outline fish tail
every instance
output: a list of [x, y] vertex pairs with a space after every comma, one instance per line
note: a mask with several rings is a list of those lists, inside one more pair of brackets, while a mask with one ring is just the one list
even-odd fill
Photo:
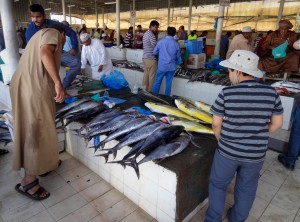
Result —
[[132, 167], [135, 171], [138, 178], [139, 180], [140, 176], [139, 167], [136, 160], [136, 157], [134, 157], [126, 160], [129, 161], [125, 164]]
[[126, 164], [124, 160], [119, 160], [121, 161], [116, 161], [106, 162], [109, 163], [115, 163], [119, 164], [125, 169], [126, 168]]
[[109, 159], [110, 152], [107, 152], [107, 153], [95, 155], [97, 156], [101, 156], [105, 158], [105, 163], [109, 162], [108, 161], [108, 157]]

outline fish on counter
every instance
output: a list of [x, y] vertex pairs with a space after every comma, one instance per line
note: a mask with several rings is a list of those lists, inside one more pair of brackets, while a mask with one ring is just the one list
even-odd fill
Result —
[[139, 155], [148, 151], [151, 151], [163, 144], [165, 144], [172, 140], [176, 138], [183, 132], [184, 128], [185, 127], [179, 126], [167, 126], [169, 127], [164, 127], [160, 129], [155, 130], [151, 135], [152, 136], [148, 136], [142, 146], [133, 153], [133, 157], [128, 159], [125, 159], [121, 161], [109, 162], [112, 163], [118, 163], [124, 165], [124, 164], [133, 167], [136, 173], [138, 178], [140, 177], [140, 174], [138, 165], [136, 161], [136, 160]]
[[184, 127], [186, 131], [199, 133], [210, 134], [214, 134], [213, 129], [209, 127], [197, 122], [182, 118], [172, 116], [168, 116], [168, 121], [171, 123], [169, 124], [182, 126]]
[[[209, 124], [212, 124], [212, 115], [208, 113], [203, 111], [203, 110], [197, 108], [197, 107], [190, 105], [192, 104], [187, 103], [182, 100], [178, 99], [175, 99], [175, 103], [177, 106], [179, 110], [180, 110], [188, 115], [203, 121]], [[172, 115], [171, 113], [170, 115]], [[184, 116], [183, 118], [185, 118]]]
[[160, 161], [166, 158], [176, 155], [180, 153], [185, 149], [186, 149], [189, 144], [190, 140], [190, 139], [188, 136], [184, 135], [178, 137], [166, 144], [161, 145], [156, 148], [151, 152], [144, 157], [143, 159], [138, 162], [138, 165], [142, 164], [149, 161], [160, 160]]
[[203, 102], [199, 101], [195, 101], [194, 104], [196, 107], [208, 113], [210, 113], [211, 105], [209, 105]]
[[148, 103], [145, 103], [145, 106], [151, 110], [152, 112], [161, 113], [163, 114], [175, 116], [185, 118], [191, 120], [197, 121], [197, 119], [189, 115], [174, 107], [168, 105], [160, 104], [150, 102], [146, 102]]
[[297, 93], [300, 92], [300, 85], [298, 83], [288, 82], [283, 81], [280, 81], [273, 83], [271, 86], [275, 88], [284, 88], [293, 93]]
[[129, 134], [119, 141], [119, 143], [114, 147], [107, 150], [108, 152], [104, 154], [100, 154], [99, 156], [105, 157], [106, 163], [110, 154], [113, 154], [114, 158], [116, 157], [117, 151], [121, 149], [126, 146], [133, 144], [145, 139], [149, 136], [153, 134], [156, 130], [163, 128], [167, 126], [167, 124], [160, 123], [158, 122], [154, 122], [144, 127], [140, 128]]
[[11, 142], [12, 142], [12, 138], [10, 132], [8, 130], [4, 130], [6, 131], [0, 132], [0, 142], [4, 142], [5, 144], [5, 145]]
[[139, 98], [140, 98], [145, 101], [149, 102], [160, 103], [168, 105], [173, 105], [168, 102], [164, 100], [158, 96], [153, 94], [154, 93], [147, 92], [147, 91], [142, 89], [138, 89], [138, 94]]
[[77, 107], [79, 105], [87, 102], [91, 100], [89, 99], [79, 99], [81, 100], [76, 100], [76, 101], [69, 104], [60, 109], [56, 112], [56, 118], [59, 118], [67, 112], [75, 107]]

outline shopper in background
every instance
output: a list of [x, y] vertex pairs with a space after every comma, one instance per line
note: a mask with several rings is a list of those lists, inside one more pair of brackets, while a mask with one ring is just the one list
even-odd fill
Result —
[[232, 54], [235, 50], [245, 50], [253, 52], [254, 50], [253, 46], [252, 45], [252, 40], [251, 36], [252, 30], [250, 26], [247, 26], [243, 27], [241, 34], [236, 35], [232, 40], [229, 46], [228, 53], [227, 51], [226, 58], [229, 59]]
[[155, 78], [155, 74], [157, 69], [157, 61], [156, 57], [153, 52], [157, 42], [156, 34], [157, 34], [159, 26], [159, 24], [156, 20], [152, 20], [150, 23], [149, 29], [146, 31], [143, 37], [143, 56], [144, 72], [143, 81], [142, 85], [145, 90], [150, 91], [152, 90], [153, 84]]
[[267, 35], [261, 39], [258, 43], [256, 50], [256, 54], [260, 57], [261, 57], [263, 53], [263, 49], [262, 47], [268, 36], [270, 34], [274, 31], [270, 30], [267, 32]]
[[24, 167], [25, 175], [21, 182], [14, 187], [16, 191], [34, 200], [42, 200], [49, 197], [50, 193], [40, 186], [37, 176], [43, 174], [47, 174], [58, 167], [59, 163], [58, 141], [55, 120], [56, 109], [55, 102], [63, 102], [66, 97], [59, 75], [60, 60], [62, 55], [62, 50], [65, 40], [64, 25], [58, 23], [50, 26], [37, 32], [29, 41], [19, 62], [10, 84], [10, 92], [12, 104], [12, 111], [14, 123], [14, 141], [13, 164], [13, 170], [19, 170]]
[[184, 26], [180, 26], [178, 31], [179, 39], [180, 40], [187, 40], [188, 38], [187, 32], [185, 31]]
[[89, 34], [87, 33], [83, 33], [80, 35], [80, 39], [83, 44], [81, 56], [81, 73], [84, 74], [84, 70], [88, 61], [90, 64], [92, 71], [92, 78], [100, 81], [103, 75], [106, 74], [108, 75], [113, 71], [112, 62], [106, 49], [101, 40], [97, 39], [91, 39]]
[[197, 36], [198, 37], [196, 33], [196, 30], [193, 31], [192, 30], [190, 35], [188, 35], [188, 39], [189, 41], [196, 40], [197, 40]]
[[96, 32], [94, 34], [94, 38], [99, 39], [100, 39], [100, 33], [101, 35], [100, 30], [100, 28], [97, 28]]
[[136, 40], [135, 45], [134, 47], [138, 49], [143, 49], [143, 39], [144, 31], [142, 30], [142, 26], [140, 25], [137, 26]]
[[209, 184], [209, 206], [205, 216], [205, 222], [221, 222], [224, 209], [227, 188], [231, 181], [236, 176], [234, 192], [234, 205], [228, 210], [228, 221], [237, 222], [246, 221], [255, 198], [260, 174], [267, 151], [269, 134], [281, 128], [283, 120], [283, 110], [279, 96], [274, 88], [254, 81], [254, 77], [259, 78], [263, 78], [263, 72], [257, 68], [259, 57], [252, 52], [244, 50], [235, 50], [229, 59], [221, 62], [219, 64], [229, 69], [229, 78], [233, 85], [228, 87], [223, 88], [211, 109], [213, 116], [212, 128], [218, 141], [218, 146], [215, 153], [210, 175]]
[[[65, 90], [71, 83], [75, 80], [76, 76], [80, 71], [80, 60], [76, 56], [78, 49], [78, 41], [77, 37], [76, 32], [69, 27], [63, 25], [65, 32], [66, 36], [70, 37], [72, 48], [68, 51], [63, 51], [61, 59], [61, 65], [70, 68], [66, 73], [66, 77], [63, 80], [63, 86]], [[48, 19], [46, 19], [46, 15], [44, 9], [41, 5], [37, 4], [31, 4], [30, 7], [30, 16], [32, 21], [28, 27], [26, 31], [26, 40], [28, 43], [32, 36], [40, 30], [54, 24], [62, 24], [59, 22]]]
[[282, 74], [285, 72], [299, 72], [299, 55], [295, 53], [295, 49], [293, 47], [294, 42], [297, 40], [297, 35], [294, 31], [290, 31], [293, 27], [292, 23], [288, 20], [279, 20], [279, 29], [271, 33], [267, 38], [262, 47], [263, 49], [263, 53], [260, 60], [259, 67], [262, 71], [263, 70], [268, 73], [275, 74]]
[[177, 59], [180, 57], [181, 53], [180, 47], [178, 43], [174, 38], [174, 37], [176, 33], [176, 28], [174, 27], [169, 27], [168, 26], [167, 31], [168, 36], [158, 42], [156, 46], [153, 51], [154, 55], [158, 55], [159, 59], [158, 60], [158, 67], [152, 91], [155, 93], [159, 93], [160, 89], [161, 83], [165, 76], [166, 80], [165, 95], [170, 96], [171, 93], [172, 81], [174, 77], [175, 72], [177, 63]]
[[128, 48], [132, 48], [133, 44], [133, 27], [131, 27], [133, 26], [129, 27], [128, 32], [127, 32], [125, 37], [125, 41], [124, 44], [125, 42], [125, 47]]
[[221, 37], [220, 48], [220, 58], [222, 59], [226, 59], [226, 55], [229, 47], [229, 39], [232, 34], [231, 32], [227, 32], [226, 35], [222, 35]]
[[203, 53], [207, 52], [206, 51], [206, 38], [208, 34], [208, 32], [207, 31], [203, 31], [199, 37], [198, 36], [197, 41], [203, 41]]

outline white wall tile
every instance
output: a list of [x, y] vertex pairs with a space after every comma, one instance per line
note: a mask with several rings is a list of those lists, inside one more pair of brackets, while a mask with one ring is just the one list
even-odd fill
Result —
[[130, 188], [126, 185], [124, 185], [124, 195], [136, 204], [138, 205], [139, 203], [139, 198], [140, 198], [139, 194]]
[[175, 219], [171, 217], [167, 214], [158, 208], [157, 211], [157, 218], [156, 216], [157, 221], [162, 222], [174, 222], [175, 220]]
[[167, 169], [160, 166], [159, 165], [158, 176], [159, 174], [158, 180], [159, 186], [167, 190], [171, 193], [174, 194], [176, 193], [177, 181], [177, 177], [175, 173]]
[[156, 205], [153, 204], [148, 201], [142, 197], [140, 195], [139, 202], [138, 206], [139, 206], [149, 214], [153, 217], [156, 218], [157, 214], [157, 210]]
[[148, 201], [152, 204], [156, 205], [157, 203], [158, 185], [156, 180], [156, 183], [155, 183], [151, 180], [146, 177], [144, 177], [143, 174], [140, 178], [139, 195]]
[[[160, 187], [158, 189], [158, 193], [157, 208], [161, 209], [163, 211], [167, 214], [172, 218], [175, 218], [176, 206], [176, 196], [168, 191]], [[169, 204], [166, 204], [167, 203]]]
[[139, 181], [134, 170], [130, 167], [126, 167], [126, 169], [124, 171], [124, 184], [137, 193], [139, 193], [139, 188], [141, 184], [141, 183], [140, 179]]
[[140, 174], [144, 176], [157, 183], [157, 182], [159, 178], [159, 166], [152, 161], [151, 161], [144, 163], [140, 165], [139, 164], [139, 168]]
[[124, 182], [120, 180], [116, 177], [111, 174], [110, 179], [110, 184], [122, 193], [124, 193]]

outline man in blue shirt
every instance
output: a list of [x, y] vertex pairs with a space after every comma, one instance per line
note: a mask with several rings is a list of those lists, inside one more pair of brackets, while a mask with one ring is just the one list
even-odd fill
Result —
[[159, 41], [153, 51], [154, 55], [159, 55], [158, 66], [158, 67], [153, 87], [152, 91], [155, 93], [159, 93], [160, 88], [162, 80], [165, 75], [166, 79], [166, 83], [165, 94], [166, 95], [170, 96], [171, 92], [172, 81], [174, 77], [174, 75], [176, 68], [176, 62], [180, 55], [180, 48], [179, 44], [173, 37], [175, 36], [176, 32], [176, 28], [174, 27], [168, 27], [167, 32], [168, 36], [167, 36], [163, 39]]
[[[71, 68], [66, 72], [66, 76], [63, 81], [63, 86], [65, 90], [72, 82], [76, 77], [76, 75], [81, 71], [81, 65], [80, 60], [76, 56], [78, 49], [78, 41], [77, 36], [75, 31], [68, 27], [64, 25], [64, 31], [66, 36], [70, 37], [72, 48], [67, 52], [63, 51], [61, 59], [61, 65]], [[53, 24], [62, 24], [58, 22], [48, 19], [46, 19], [46, 15], [44, 10], [42, 6], [38, 4], [31, 4], [30, 7], [30, 16], [32, 21], [28, 27], [25, 34], [27, 43], [30, 39], [36, 32]]]

